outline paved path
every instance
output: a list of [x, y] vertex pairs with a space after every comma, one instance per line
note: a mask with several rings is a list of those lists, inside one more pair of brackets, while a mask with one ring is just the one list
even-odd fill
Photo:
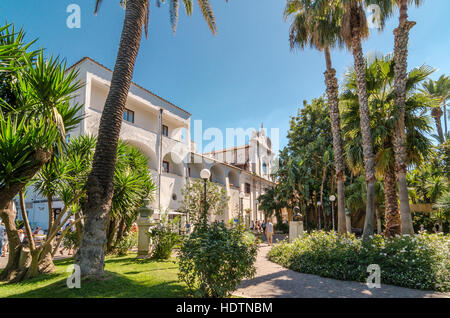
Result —
[[[0, 257], [0, 269], [2, 269], [6, 267], [8, 260], [8, 255], [7, 253], [5, 257]], [[64, 259], [69, 258], [74, 256], [72, 255], [67, 255], [67, 251], [62, 255], [58, 252], [56, 256], [55, 254], [54, 260]]]
[[441, 293], [404, 288], [382, 284], [380, 289], [368, 289], [366, 285], [362, 283], [350, 281], [343, 281], [307, 274], [299, 273], [285, 268], [268, 260], [266, 256], [271, 248], [266, 244], [261, 244], [256, 263], [257, 272], [255, 278], [243, 282], [238, 290], [234, 293], [236, 296], [256, 298], [345, 298], [369, 298], [373, 297], [392, 298], [400, 297], [403, 298], [430, 298], [443, 297], [450, 298], [450, 293]]

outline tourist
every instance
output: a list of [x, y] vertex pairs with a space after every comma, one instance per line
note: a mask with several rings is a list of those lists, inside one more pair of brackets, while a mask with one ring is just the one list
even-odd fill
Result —
[[4, 256], [3, 252], [4, 236], [6, 229], [4, 225], [3, 226], [3, 222], [1, 222], [0, 225], [0, 253], [1, 257], [5, 257], [5, 254]]
[[42, 230], [42, 228], [38, 226], [33, 233], [35, 235], [43, 235], [44, 233]]
[[266, 225], [265, 228], [267, 240], [269, 245], [272, 245], [273, 229], [273, 225], [270, 221], [270, 219], [267, 219]]
[[25, 238], [25, 235], [22, 229], [21, 228], [18, 232], [19, 234], [19, 238], [20, 242], [23, 242]]
[[263, 222], [261, 226], [263, 237], [263, 241], [267, 239], [266, 237], [266, 233], [265, 228], [266, 230], [266, 224], [264, 220], [263, 221]]

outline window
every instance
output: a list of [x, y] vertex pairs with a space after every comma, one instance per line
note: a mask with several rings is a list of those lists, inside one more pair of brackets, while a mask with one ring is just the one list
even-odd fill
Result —
[[245, 183], [245, 192], [246, 194], [250, 194], [251, 190], [251, 185], [249, 183]]
[[264, 175], [265, 174], [267, 173], [267, 164], [265, 163], [263, 163], [262, 167]]
[[165, 161], [163, 161], [163, 172], [169, 173], [169, 162]]
[[191, 169], [192, 168], [188, 167], [188, 176], [191, 177]]
[[130, 109], [125, 109], [123, 115], [123, 120], [127, 121], [131, 123], [134, 123], [134, 111], [128, 110]]
[[168, 136], [169, 132], [168, 127], [169, 126], [163, 125], [162, 126], [162, 132], [163, 136], [169, 137]]

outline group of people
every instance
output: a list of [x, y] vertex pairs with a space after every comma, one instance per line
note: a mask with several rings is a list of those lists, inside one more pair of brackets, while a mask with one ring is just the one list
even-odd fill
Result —
[[[9, 245], [8, 238], [5, 225], [0, 221], [0, 257], [6, 257], [6, 255], [9, 251]], [[42, 239], [38, 240], [35, 239], [36, 236], [42, 236], [46, 234], [39, 225], [32, 231], [33, 239], [39, 244]], [[24, 246], [28, 246], [28, 238], [24, 229], [19, 229], [18, 232], [20, 241]], [[68, 250], [68, 255], [72, 255], [72, 249], [61, 246], [60, 254], [63, 254], [64, 250]], [[64, 229], [68, 227], [73, 227], [73, 220], [69, 220], [69, 222], [62, 228]], [[58, 236], [62, 233], [58, 233]]]
[[273, 244], [273, 240], [274, 228], [273, 224], [269, 219], [265, 220], [262, 221], [262, 222], [258, 220], [254, 222], [253, 220], [251, 224], [251, 229], [255, 231], [256, 233], [261, 234], [262, 232], [264, 240], [267, 240], [268, 244], [271, 245]]

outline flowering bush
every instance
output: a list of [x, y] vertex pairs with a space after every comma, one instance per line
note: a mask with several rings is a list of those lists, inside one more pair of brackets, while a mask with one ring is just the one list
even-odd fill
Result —
[[160, 228], [155, 228], [148, 234], [152, 240], [152, 257], [156, 259], [168, 259], [172, 255], [172, 251], [177, 243], [178, 243], [182, 240], [179, 235], [171, 230], [171, 228], [165, 226]]
[[378, 264], [381, 269], [381, 283], [411, 288], [450, 291], [450, 235], [424, 233], [413, 236], [405, 235], [387, 239], [377, 234], [364, 242], [353, 235], [342, 236], [335, 233], [315, 232], [305, 235], [303, 239], [298, 239], [291, 243], [284, 242], [273, 247], [269, 254], [269, 259], [283, 266], [299, 272], [313, 274], [343, 280], [354, 280], [364, 282], [368, 276], [367, 267], [371, 264]]
[[257, 246], [255, 237], [243, 231], [242, 227], [238, 227], [230, 229], [226, 228], [222, 223], [215, 222], [210, 225], [204, 225], [198, 224], [194, 229], [194, 231], [182, 245], [179, 256], [180, 280], [185, 282], [195, 297], [225, 297], [235, 290], [239, 283], [245, 278], [249, 278], [253, 277], [256, 271], [254, 264], [256, 260], [257, 250]]

